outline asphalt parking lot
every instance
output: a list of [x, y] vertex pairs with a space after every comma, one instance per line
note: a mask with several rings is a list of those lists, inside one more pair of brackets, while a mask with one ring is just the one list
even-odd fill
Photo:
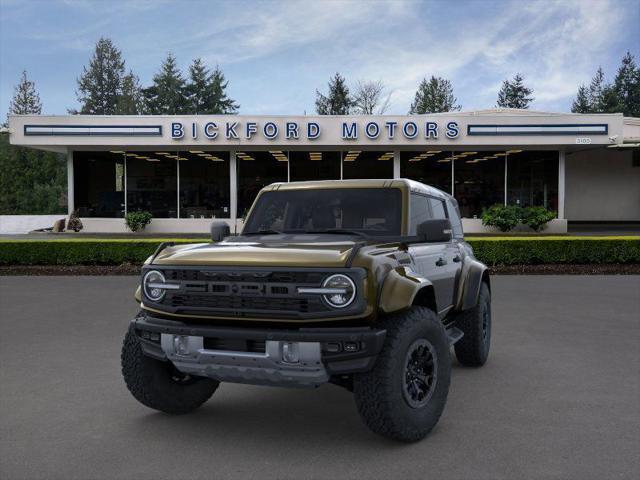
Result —
[[0, 479], [173, 479], [404, 478], [491, 479], [550, 478], [567, 479], [640, 478], [640, 276], [504, 276], [494, 278], [494, 320], [492, 353], [486, 367], [475, 370], [455, 364], [448, 404], [438, 426], [425, 441], [407, 446], [374, 436], [361, 424], [351, 394], [332, 384], [313, 391], [225, 384], [196, 414], [172, 417], [146, 409], [130, 396], [121, 378], [119, 360], [121, 340], [136, 307], [132, 296], [137, 277], [0, 277]]

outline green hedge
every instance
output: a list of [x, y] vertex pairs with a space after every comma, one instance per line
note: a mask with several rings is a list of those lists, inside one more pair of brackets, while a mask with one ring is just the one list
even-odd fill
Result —
[[[119, 265], [124, 263], [141, 264], [154, 252], [162, 240], [153, 239], [147, 240], [139, 240], [117, 239], [111, 240], [93, 239], [71, 239], [69, 240], [48, 240], [0, 241], [0, 265]], [[174, 243], [187, 243], [202, 242], [203, 240], [189, 240], [179, 239]]]
[[[488, 265], [544, 264], [546, 263], [577, 264], [640, 263], [640, 237], [558, 237], [501, 237], [469, 238], [469, 243], [473, 246], [476, 256]], [[203, 243], [204, 239], [142, 239], [138, 240], [120, 239], [68, 239], [64, 240], [0, 240], [0, 265], [119, 265], [125, 263], [140, 264], [153, 253], [161, 241], [175, 241], [175, 243]]]
[[498, 237], [477, 238], [468, 240], [473, 247], [476, 257], [489, 266], [548, 264], [602, 264], [625, 263], [640, 263], [640, 237], [559, 237], [522, 237], [518, 238]]

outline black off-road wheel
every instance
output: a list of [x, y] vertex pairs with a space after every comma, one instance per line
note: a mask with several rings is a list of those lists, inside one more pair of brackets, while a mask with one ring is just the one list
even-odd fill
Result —
[[456, 326], [461, 329], [464, 335], [455, 345], [455, 353], [458, 360], [462, 365], [478, 367], [484, 365], [487, 360], [490, 348], [491, 336], [491, 295], [487, 284], [483, 282], [481, 285], [477, 305], [473, 308], [460, 313], [456, 321]]
[[125, 336], [121, 355], [122, 373], [128, 389], [139, 402], [150, 408], [170, 414], [186, 414], [198, 408], [211, 397], [218, 387], [219, 382], [206, 378], [187, 375], [178, 371], [171, 362], [157, 360], [144, 355], [138, 338], [131, 326]]
[[365, 424], [374, 432], [386, 437], [405, 442], [414, 442], [423, 439], [436, 425], [444, 409], [449, 388], [451, 369], [451, 358], [447, 335], [442, 324], [431, 309], [415, 306], [405, 312], [390, 316], [383, 321], [381, 326], [387, 330], [385, 343], [373, 369], [370, 372], [354, 375], [354, 394], [356, 405]]

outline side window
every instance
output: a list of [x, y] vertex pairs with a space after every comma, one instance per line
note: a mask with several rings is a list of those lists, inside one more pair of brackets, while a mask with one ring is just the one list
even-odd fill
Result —
[[452, 226], [453, 236], [456, 238], [462, 239], [464, 236], [461, 222], [460, 218], [458, 205], [456, 200], [451, 198], [447, 200], [448, 205], [448, 209], [450, 220]]
[[432, 218], [428, 197], [418, 194], [412, 193], [410, 199], [410, 216], [409, 235], [416, 235], [417, 231], [417, 225], [431, 218]]
[[431, 197], [429, 197], [429, 200], [433, 214], [433, 218], [438, 219], [447, 219], [446, 210], [444, 204], [442, 200]]

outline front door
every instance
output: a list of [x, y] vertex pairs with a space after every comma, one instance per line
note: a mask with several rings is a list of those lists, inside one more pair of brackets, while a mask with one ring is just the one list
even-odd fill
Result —
[[453, 304], [455, 283], [460, 262], [454, 261], [458, 250], [456, 245], [452, 242], [446, 243], [434, 243], [412, 244], [409, 248], [409, 252], [413, 259], [418, 273], [430, 281], [434, 287], [438, 313], [448, 309]]

